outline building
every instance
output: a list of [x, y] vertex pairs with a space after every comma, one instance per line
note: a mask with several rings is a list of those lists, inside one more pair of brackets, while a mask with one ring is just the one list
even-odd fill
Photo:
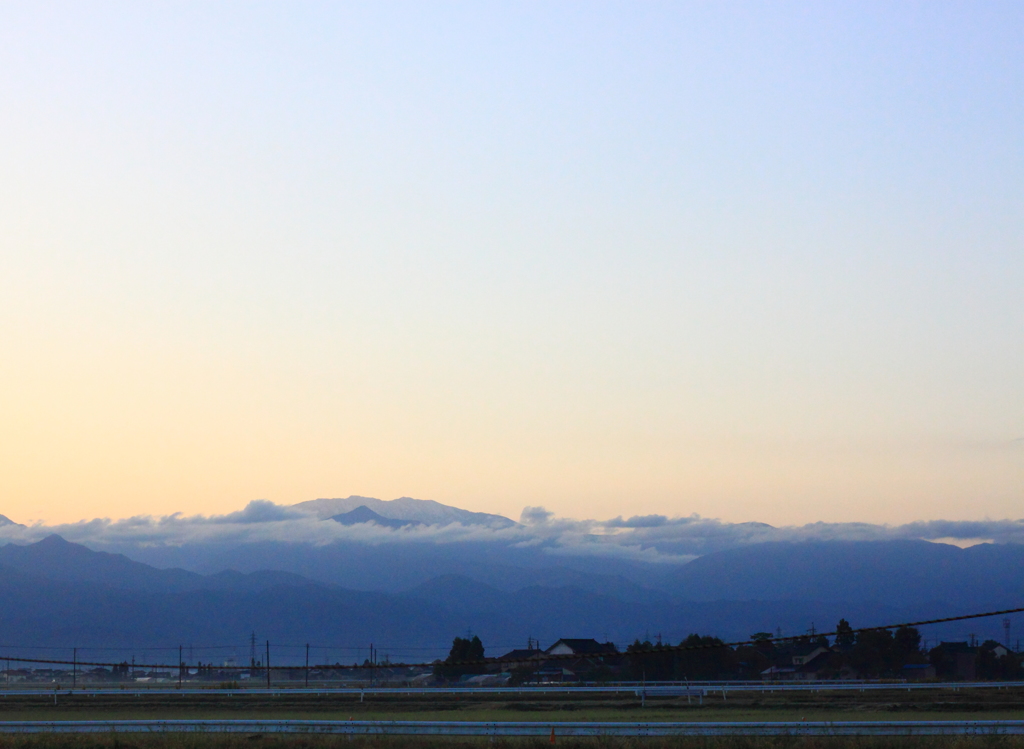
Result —
[[544, 651], [538, 648], [530, 648], [524, 649], [515, 649], [503, 655], [498, 659], [503, 670], [509, 670], [519, 668], [526, 668], [535, 665], [544, 655]]
[[619, 654], [616, 646], [612, 642], [600, 643], [593, 638], [582, 639], [564, 638], [559, 640], [543, 652], [547, 655], [567, 656], [568, 655], [589, 656], [612, 655]]
[[834, 652], [830, 647], [816, 643], [810, 644], [800, 644], [788, 652], [783, 652], [774, 664], [761, 672], [761, 678], [769, 680], [815, 680], [831, 676], [834, 669], [833, 656]]
[[908, 681], [912, 682], [934, 680], [937, 675], [935, 666], [927, 663], [913, 663], [904, 665], [900, 671], [900, 675]]

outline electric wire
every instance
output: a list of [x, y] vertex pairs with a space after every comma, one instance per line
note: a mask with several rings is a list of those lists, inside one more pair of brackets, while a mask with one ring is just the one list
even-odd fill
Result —
[[[810, 635], [800, 635], [726, 642], [653, 646], [623, 654], [616, 652], [601, 652], [582, 654], [542, 654], [538, 660], [565, 660], [591, 657], [596, 658], [620, 655], [633, 656], [697, 650], [744, 647], [767, 643], [771, 644], [812, 639]], [[847, 633], [857, 633], [915, 627], [1018, 613], [1024, 612], [1024, 607], [994, 611], [869, 627], [851, 628]], [[100, 667], [124, 667], [126, 662], [109, 662], [26, 658], [0, 654], [0, 659], [18, 663], [30, 663]], [[309, 665], [310, 670], [364, 670], [370, 668], [425, 668], [434, 666], [435, 662], [423, 663], [396, 663], [363, 665], [327, 664]], [[507, 659], [502, 657], [469, 660], [443, 661], [448, 666], [482, 665], [524, 662], [522, 658]], [[166, 670], [192, 668], [182, 663], [176, 664], [147, 664], [131, 664], [135, 669]], [[216, 666], [217, 671], [250, 671], [253, 665], [236, 666]], [[277, 666], [270, 670], [302, 670], [306, 666]], [[838, 635], [838, 631], [815, 633], [814, 637], [826, 637]], [[267, 667], [256, 666], [261, 670]]]

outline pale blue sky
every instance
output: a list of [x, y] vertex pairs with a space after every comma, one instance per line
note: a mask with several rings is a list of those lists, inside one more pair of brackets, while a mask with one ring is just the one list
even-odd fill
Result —
[[9, 3], [0, 6], [0, 495], [4, 515], [57, 521], [143, 512], [226, 512], [260, 496], [285, 504], [321, 496], [416, 496], [516, 517], [524, 504], [583, 518], [654, 512], [776, 522], [1018, 517], [1024, 495], [1024, 280], [1024, 7], [1016, 3]]

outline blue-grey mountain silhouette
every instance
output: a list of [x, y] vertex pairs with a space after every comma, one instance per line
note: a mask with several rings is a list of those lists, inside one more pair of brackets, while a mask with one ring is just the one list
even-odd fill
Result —
[[[494, 563], [494, 559], [524, 563], [527, 556], [503, 556], [490, 547], [453, 555], [458, 573], [444, 572], [400, 590], [358, 591], [284, 570], [254, 570], [246, 573], [228, 569], [211, 574], [156, 567], [50, 536], [34, 544], [0, 546], [0, 627], [11, 646], [110, 647], [125, 657], [133, 650], [181, 643], [244, 643], [249, 631], [279, 643], [318, 642], [357, 648], [370, 641], [393, 649], [395, 658], [420, 659], [443, 655], [453, 636], [470, 628], [495, 650], [513, 647], [530, 635], [548, 643], [571, 634], [625, 644], [654, 631], [673, 643], [693, 632], [713, 633], [730, 641], [762, 630], [798, 634], [813, 626], [826, 630], [843, 616], [859, 627], [968, 612], [973, 608], [999, 608], [1020, 605], [1023, 548], [1016, 545], [989, 545], [965, 549], [922, 542], [833, 542], [761, 545], [712, 554], [680, 567], [621, 565], [621, 575], [582, 571], [543, 560], [531, 567]], [[452, 557], [446, 545], [425, 544], [365, 550], [364, 561], [416, 566], [422, 577], [424, 563]], [[925, 637], [963, 638], [969, 632], [999, 638], [1000, 621], [981, 621], [935, 629]], [[631, 579], [646, 570], [650, 575], [646, 586]], [[329, 555], [309, 558], [324, 563], [342, 558]], [[395, 553], [408, 547], [420, 552], [409, 556]], [[616, 565], [606, 560], [596, 566], [612, 571]]]
[[405, 497], [393, 500], [386, 500], [357, 496], [351, 496], [346, 498], [324, 498], [302, 502], [292, 506], [296, 509], [313, 513], [324, 519], [350, 512], [360, 507], [366, 507], [382, 517], [393, 520], [408, 520], [430, 525], [446, 525], [457, 523], [469, 526], [482, 526], [496, 528], [515, 526], [514, 521], [499, 515], [469, 511], [430, 500], [422, 500]]
[[355, 525], [363, 523], [374, 523], [383, 527], [399, 528], [422, 525], [421, 521], [386, 518], [374, 512], [364, 505], [360, 506], [348, 512], [332, 516], [328, 518], [344, 525]]

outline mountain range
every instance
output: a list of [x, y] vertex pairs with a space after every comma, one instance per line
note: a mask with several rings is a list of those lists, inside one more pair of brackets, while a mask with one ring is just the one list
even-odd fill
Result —
[[500, 528], [515, 526], [515, 522], [503, 516], [485, 513], [473, 512], [450, 506], [431, 500], [421, 500], [408, 497], [388, 500], [357, 496], [350, 496], [346, 498], [323, 498], [301, 502], [291, 506], [295, 509], [314, 513], [322, 519], [330, 518], [349, 513], [361, 507], [369, 510], [379, 517], [394, 520], [412, 521], [425, 524], [444, 525], [455, 523]]
[[[757, 631], [795, 633], [830, 629], [840, 617], [865, 626], [1022, 606], [1024, 599], [1024, 545], [984, 544], [968, 548], [918, 541], [763, 543], [712, 553], [683, 565], [643, 564], [634, 560], [542, 558], [527, 548], [498, 554], [493, 546], [466, 544], [291, 544], [291, 556], [272, 543], [235, 547], [235, 562], [210, 573], [148, 564], [125, 555], [92, 550], [54, 535], [34, 543], [0, 546], [0, 629], [7, 654], [40, 653], [34, 648], [104, 648], [109, 657], [155, 656], [158, 647], [226, 645], [243, 654], [250, 633], [276, 644], [278, 663], [298, 656], [297, 646], [310, 641], [324, 658], [350, 662], [371, 643], [397, 660], [414, 661], [443, 656], [451, 638], [470, 630], [481, 636], [491, 656], [523, 645], [529, 636], [547, 643], [568, 635], [612, 640], [623, 646], [635, 638], [660, 637], [675, 642], [693, 632], [740, 640]], [[928, 627], [925, 638], [965, 639], [969, 633], [1004, 640], [1000, 618]], [[374, 566], [394, 576], [388, 584], [355, 589], [340, 582]], [[386, 518], [360, 504], [353, 519], [373, 523]]]
[[372, 523], [382, 527], [399, 528], [422, 525], [421, 520], [405, 520], [382, 517], [362, 504], [351, 511], [330, 516], [329, 519], [347, 526], [368, 523]]

